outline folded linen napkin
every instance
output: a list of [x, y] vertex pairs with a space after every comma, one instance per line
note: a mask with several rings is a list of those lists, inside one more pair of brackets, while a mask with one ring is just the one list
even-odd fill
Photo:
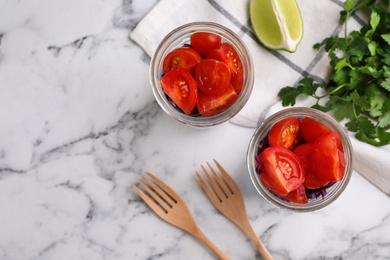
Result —
[[[241, 112], [229, 122], [242, 126], [255, 128], [268, 116], [284, 108], [277, 95], [280, 89], [286, 86], [296, 86], [303, 77], [311, 77], [320, 82], [325, 82], [330, 70], [328, 57], [324, 50], [317, 51], [312, 48], [314, 44], [320, 42], [324, 39], [343, 30], [343, 26], [339, 25], [339, 13], [343, 8], [343, 1], [337, 0], [319, 0], [313, 1], [297, 0], [302, 16], [304, 27], [304, 36], [295, 53], [290, 53], [283, 51], [272, 51], [262, 46], [252, 31], [249, 16], [249, 0], [203, 0], [193, 1], [171, 0], [161, 0], [156, 5], [140, 22], [130, 34], [130, 38], [141, 46], [149, 56], [152, 56], [161, 40], [173, 29], [187, 23], [197, 21], [209, 21], [221, 24], [229, 28], [240, 36], [248, 47], [253, 59], [255, 70], [255, 84], [251, 98]], [[354, 169], [390, 196], [390, 165], [386, 162], [390, 156], [390, 145], [379, 148], [360, 142], [350, 133], [354, 149]], [[368, 14], [360, 13], [350, 18], [348, 29], [353, 30], [359, 29], [368, 19]], [[298, 101], [296, 106], [310, 106], [315, 103], [309, 98], [303, 98]]]

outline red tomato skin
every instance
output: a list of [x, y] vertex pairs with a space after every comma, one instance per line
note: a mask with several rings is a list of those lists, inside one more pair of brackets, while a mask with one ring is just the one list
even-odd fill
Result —
[[301, 131], [303, 139], [308, 143], [312, 143], [321, 136], [330, 132], [332, 132], [329, 128], [318, 122], [310, 118], [306, 117], [302, 120], [301, 129]]
[[223, 92], [228, 86], [230, 81], [231, 76], [229, 67], [225, 63], [215, 60], [209, 59], [205, 59], [200, 62], [196, 68], [195, 72], [195, 76], [196, 82], [200, 90], [208, 94], [219, 94]]
[[333, 181], [339, 181], [343, 178], [345, 170], [344, 153], [340, 137], [337, 132], [331, 132], [320, 137], [314, 142], [312, 152], [312, 164], [314, 169], [319, 177], [324, 180], [332, 182]]
[[230, 84], [223, 92], [217, 95], [211, 95], [200, 91], [197, 105], [199, 113], [205, 117], [210, 117], [222, 113], [230, 107], [238, 100], [238, 96]]
[[190, 72], [190, 74], [194, 75], [196, 66], [197, 66], [202, 59], [202, 58], [199, 53], [196, 52], [193, 48], [189, 47], [181, 47], [171, 51], [164, 59], [163, 64], [163, 69], [164, 73], [166, 73], [174, 69], [175, 69], [179, 68], [184, 69]]
[[275, 190], [274, 189], [271, 183], [270, 177], [268, 173], [263, 168], [263, 172], [260, 176], [261, 181], [262, 181], [267, 188], [276, 195], [280, 197], [282, 197], [290, 201], [297, 203], [304, 204], [308, 202], [307, 196], [306, 195], [305, 188], [302, 183], [298, 188], [297, 188], [286, 194], [282, 194]]
[[219, 35], [211, 33], [205, 32], [195, 32], [197, 33], [193, 33], [190, 37], [190, 43], [193, 48], [202, 56], [204, 57], [206, 56], [208, 52], [219, 47], [221, 43], [221, 38]]
[[284, 198], [285, 198], [290, 201], [293, 202], [301, 204], [306, 204], [308, 201], [306, 194], [305, 187], [303, 184], [296, 189], [287, 194]]
[[276, 123], [271, 129], [268, 135], [269, 145], [272, 147], [284, 147], [292, 150], [300, 144], [301, 144], [302, 140], [300, 129], [301, 129], [301, 121], [297, 118], [288, 118], [283, 120]]
[[311, 143], [304, 143], [295, 148], [293, 151], [298, 157], [301, 161], [304, 166], [305, 171], [306, 170], [312, 167], [311, 158], [312, 146], [314, 145]]
[[198, 99], [198, 89], [196, 83], [194, 79], [188, 71], [184, 69], [175, 69], [170, 71], [164, 75], [160, 82], [164, 90], [167, 94], [173, 101], [176, 105], [182, 109], [184, 113], [189, 114], [193, 111], [197, 103]]
[[222, 43], [219, 48], [215, 49], [211, 51], [207, 54], [206, 58], [213, 59], [221, 61], [225, 63], [229, 66], [232, 75], [231, 78], [231, 83], [235, 90], [237, 94], [241, 93], [243, 88], [243, 67], [242, 62], [233, 46], [228, 43]]
[[329, 182], [318, 177], [318, 176], [313, 168], [311, 160], [311, 154], [313, 146], [313, 144], [311, 143], [304, 143], [295, 148], [293, 151], [298, 157], [301, 161], [304, 166], [305, 172], [305, 179], [303, 184], [306, 188], [311, 189], [315, 189], [320, 188], [328, 184]]
[[243, 83], [244, 79], [243, 78], [243, 74], [242, 69], [236, 74], [232, 74], [231, 79], [231, 83], [234, 88], [236, 92], [236, 93], [240, 94], [242, 92], [243, 88]]
[[305, 171], [305, 180], [303, 184], [306, 188], [311, 189], [318, 189], [323, 187], [328, 184], [329, 184], [329, 181], [321, 179], [317, 174], [314, 169], [313, 166]]
[[288, 149], [284, 147], [267, 147], [263, 152], [261, 156], [264, 170], [269, 178], [269, 184], [270, 188], [278, 193], [278, 194], [285, 195], [299, 187], [303, 183], [304, 179], [304, 168], [298, 157], [294, 153]]

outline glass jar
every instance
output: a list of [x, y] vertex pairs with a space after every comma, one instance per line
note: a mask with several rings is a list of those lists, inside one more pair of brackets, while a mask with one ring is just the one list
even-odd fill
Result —
[[[265, 120], [256, 130], [253, 135], [248, 148], [247, 157], [247, 164], [251, 180], [255, 188], [262, 196], [266, 200], [277, 207], [297, 212], [307, 212], [320, 209], [328, 205], [337, 199], [345, 189], [351, 177], [352, 171], [353, 151], [351, 142], [346, 132], [340, 124], [331, 116], [321, 111], [315, 109], [303, 107], [298, 107], [294, 108], [290, 108], [277, 112]], [[292, 117], [303, 119], [304, 117], [308, 117], [326, 126], [331, 130], [339, 133], [342, 143], [344, 151], [345, 163], [345, 171], [343, 179], [334, 183], [334, 184], [326, 189], [326, 194], [323, 193], [316, 198], [309, 199], [307, 203], [301, 204], [289, 201], [274, 194], [262, 183], [256, 170], [257, 163], [256, 158], [258, 154], [259, 147], [265, 143], [261, 143], [268, 138], [268, 133], [275, 124], [280, 121]]]
[[[254, 81], [253, 63], [248, 49], [239, 36], [229, 29], [219, 24], [208, 22], [193, 22], [179, 27], [170, 32], [162, 41], [157, 48], [152, 58], [150, 68], [150, 80], [155, 98], [163, 110], [169, 115], [178, 121], [187, 125], [197, 127], [207, 127], [217, 125], [227, 121], [236, 115], [244, 106], [248, 100], [252, 92]], [[241, 59], [243, 67], [243, 89], [239, 96], [238, 100], [229, 108], [225, 111], [219, 114], [210, 117], [196, 116], [191, 116], [184, 113], [171, 104], [160, 83], [163, 73], [162, 67], [164, 59], [168, 53], [177, 48], [190, 45], [190, 35], [196, 32], [205, 32], [217, 34], [222, 38], [222, 43], [226, 42], [232, 45]]]

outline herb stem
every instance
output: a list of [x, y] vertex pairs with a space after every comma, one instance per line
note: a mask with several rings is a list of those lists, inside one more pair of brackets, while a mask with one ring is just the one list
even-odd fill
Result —
[[341, 89], [346, 85], [344, 84], [343, 84], [339, 86], [330, 92], [322, 96], [318, 96], [314, 97], [318, 99], [318, 100], [333, 94], [334, 93]]
[[352, 105], [354, 116], [357, 120], [357, 117], [355, 105], [355, 101], [352, 101]]

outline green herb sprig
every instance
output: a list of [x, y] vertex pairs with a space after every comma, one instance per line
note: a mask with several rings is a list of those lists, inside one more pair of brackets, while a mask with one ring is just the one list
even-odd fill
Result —
[[[318, 101], [312, 107], [325, 112], [332, 111], [337, 121], [347, 120], [346, 126], [349, 131], [356, 132], [355, 137], [359, 140], [377, 146], [390, 145], [390, 134], [389, 130], [390, 124], [390, 27], [389, 0], [364, 0], [357, 4], [355, 0], [346, 0], [344, 4], [345, 10], [340, 12], [340, 23], [345, 25], [345, 37], [334, 36], [327, 38], [313, 46], [317, 51], [323, 46], [328, 55], [332, 69], [327, 83], [317, 83], [311, 78], [305, 78], [300, 81], [300, 85], [296, 88], [288, 86], [281, 89], [279, 93], [283, 106], [295, 106], [296, 98], [301, 94], [313, 97]], [[368, 26], [352, 32], [347, 36], [347, 20], [357, 10], [362, 8], [369, 8], [371, 14]], [[320, 88], [324, 89], [326, 94], [320, 96], [315, 93]], [[319, 101], [326, 98], [325, 105], [320, 105]], [[340, 52], [344, 54], [340, 57]]]

